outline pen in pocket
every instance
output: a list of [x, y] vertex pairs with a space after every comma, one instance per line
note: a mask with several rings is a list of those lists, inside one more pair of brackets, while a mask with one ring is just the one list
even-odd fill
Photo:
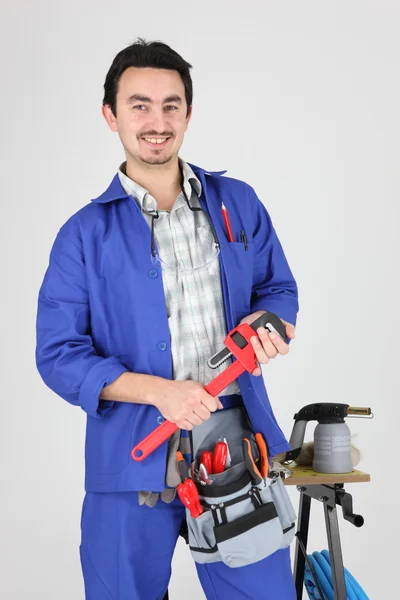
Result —
[[240, 233], [240, 237], [241, 241], [244, 245], [244, 248], [246, 252], [248, 249], [247, 241], [247, 237], [243, 229], [242, 229]]
[[231, 227], [227, 210], [223, 202], [222, 204], [222, 212], [225, 225], [227, 231], [228, 241], [230, 242], [234, 242], [234, 240]]

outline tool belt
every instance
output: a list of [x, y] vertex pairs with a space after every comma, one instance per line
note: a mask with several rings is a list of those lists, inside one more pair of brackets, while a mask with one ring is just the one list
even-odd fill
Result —
[[256, 485], [244, 457], [242, 443], [244, 438], [249, 439], [253, 456], [257, 464], [260, 453], [244, 406], [224, 410], [212, 413], [211, 418], [191, 431], [192, 471], [198, 472], [200, 456], [203, 451], [212, 451], [218, 439], [226, 438], [229, 448], [231, 463], [223, 472], [209, 475], [210, 484], [195, 480], [203, 512], [196, 518], [192, 517], [190, 511], [186, 509], [189, 547], [196, 563], [208, 563], [220, 561], [233, 568], [252, 564], [265, 558], [278, 550], [289, 546], [295, 534], [295, 525], [296, 515], [282, 479], [278, 476], [261, 478]]

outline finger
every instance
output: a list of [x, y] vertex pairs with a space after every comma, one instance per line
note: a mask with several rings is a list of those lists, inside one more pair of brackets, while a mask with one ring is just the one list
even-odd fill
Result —
[[193, 409], [193, 413], [199, 418], [202, 420], [207, 420], [211, 417], [210, 412], [206, 406], [201, 403], [198, 403]]
[[274, 332], [269, 332], [268, 335], [271, 341], [271, 342], [277, 350], [278, 350], [279, 354], [287, 354], [289, 351], [289, 347], [287, 343], [283, 341], [281, 337], [277, 334]]
[[188, 418], [187, 420], [194, 425], [200, 426], [203, 422], [203, 419], [198, 416], [194, 411]]
[[[200, 425], [203, 423], [203, 419], [196, 414], [193, 409], [193, 412], [190, 416], [189, 414], [188, 421], [194, 425]], [[198, 408], [194, 409], [197, 410], [197, 409]]]
[[260, 341], [256, 336], [254, 336], [250, 338], [253, 348], [255, 352], [256, 358], [259, 362], [263, 364], [267, 364], [269, 362], [269, 358], [266, 354]]
[[[261, 344], [262, 348], [267, 356], [270, 358], [275, 358], [278, 352], [277, 349], [272, 342], [267, 331], [263, 328], [258, 328], [257, 331]], [[261, 359], [260, 362], [264, 362]]]
[[295, 329], [293, 325], [289, 324], [286, 327], [286, 334], [290, 339], [294, 339], [295, 337]]
[[201, 402], [210, 412], [214, 412], [218, 409], [222, 409], [224, 407], [218, 397], [213, 397], [209, 395], [202, 397]]
[[295, 326], [292, 324], [287, 322], [282, 319], [281, 319], [285, 326], [285, 332], [288, 338], [293, 339], [295, 338]]
[[193, 425], [186, 419], [183, 420], [178, 423], [177, 424], [180, 429], [188, 430], [190, 431], [193, 429]]
[[260, 376], [262, 373], [261, 368], [259, 363], [257, 363], [258, 366], [256, 367], [252, 373], [252, 375], [256, 376]]

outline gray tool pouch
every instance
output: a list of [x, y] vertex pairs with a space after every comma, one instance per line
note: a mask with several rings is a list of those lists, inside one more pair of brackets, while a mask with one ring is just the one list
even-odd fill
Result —
[[296, 516], [285, 487], [280, 477], [269, 479], [265, 478], [258, 486], [254, 486], [243, 459], [242, 446], [243, 437], [250, 437], [254, 458], [259, 456], [257, 445], [244, 407], [221, 410], [212, 414], [211, 418], [200, 426], [193, 429], [192, 436], [192, 454], [197, 469], [200, 455], [203, 450], [212, 450], [218, 438], [226, 437], [231, 455], [231, 466], [221, 473], [209, 475], [213, 482], [209, 485], [196, 483], [204, 511], [198, 518], [192, 518], [189, 511], [186, 511], [190, 550], [196, 562], [205, 563], [221, 561], [233, 568], [247, 565], [261, 560], [290, 544], [295, 534], [295, 522]]

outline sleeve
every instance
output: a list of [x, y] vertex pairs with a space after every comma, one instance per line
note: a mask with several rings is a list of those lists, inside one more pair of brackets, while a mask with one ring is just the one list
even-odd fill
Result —
[[50, 254], [50, 261], [39, 292], [36, 328], [36, 362], [38, 370], [45, 384], [56, 393], [71, 404], [79, 406], [90, 416], [101, 418], [112, 409], [114, 402], [99, 400], [100, 391], [127, 370], [115, 357], [103, 357], [96, 353], [90, 333], [90, 319], [86, 271], [83, 250], [78, 225], [70, 220], [59, 231]]
[[282, 319], [296, 326], [297, 313], [299, 309], [297, 285], [289, 266], [282, 247], [274, 228], [270, 217], [265, 207], [257, 196], [254, 190], [250, 187], [250, 192], [253, 209], [254, 224], [253, 239], [255, 246], [255, 251], [253, 283], [251, 302], [251, 312], [262, 310], [273, 312]]

